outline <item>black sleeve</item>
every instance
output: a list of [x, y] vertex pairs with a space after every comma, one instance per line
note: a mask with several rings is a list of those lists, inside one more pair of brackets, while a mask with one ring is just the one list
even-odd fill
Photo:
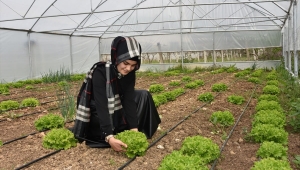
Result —
[[112, 134], [113, 134], [111, 122], [110, 124], [110, 117], [108, 109], [108, 104], [106, 92], [106, 76], [105, 67], [97, 67], [94, 71], [92, 81], [92, 85], [93, 85], [92, 89], [93, 95], [95, 102], [97, 113], [97, 114], [99, 118], [100, 126], [103, 131], [105, 134], [105, 136]]
[[122, 104], [125, 114], [126, 119], [130, 129], [133, 128], [138, 128], [138, 122], [136, 110], [137, 107], [134, 98], [135, 100], [135, 94], [134, 90], [135, 82], [135, 72], [131, 72], [131, 73], [127, 75], [123, 78], [121, 79], [121, 83], [123, 94]]

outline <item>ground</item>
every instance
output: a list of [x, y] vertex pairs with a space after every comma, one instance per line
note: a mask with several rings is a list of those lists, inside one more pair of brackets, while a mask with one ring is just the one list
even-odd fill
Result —
[[[67, 150], [60, 151], [22, 168], [22, 166], [55, 151], [42, 148], [42, 139], [48, 131], [38, 132], [34, 126], [34, 121], [39, 117], [48, 113], [58, 113], [56, 97], [58, 88], [56, 84], [44, 84], [34, 85], [35, 90], [15, 89], [11, 89], [11, 95], [5, 96], [0, 94], [0, 101], [11, 99], [20, 101], [25, 98], [32, 97], [38, 98], [42, 105], [34, 108], [24, 108], [8, 112], [2, 113], [0, 125], [1, 129], [0, 140], [5, 143], [0, 149], [0, 169], [6, 170], [15, 169], [30, 169], [34, 170], [47, 169], [63, 170], [72, 169], [93, 169], [110, 170], [114, 169], [137, 170], [154, 170], [158, 168], [163, 158], [174, 150], [180, 149], [183, 140], [188, 136], [200, 135], [212, 139], [215, 143], [219, 145], [221, 152], [221, 157], [208, 165], [209, 169], [224, 170], [247, 170], [251, 168], [258, 159], [256, 153], [261, 144], [246, 140], [245, 136], [250, 132], [252, 117], [255, 113], [255, 108], [257, 101], [257, 97], [262, 94], [262, 89], [265, 84], [256, 84], [246, 81], [248, 79], [237, 79], [233, 73], [228, 73], [212, 74], [208, 71], [167, 77], [137, 76], [136, 89], [148, 89], [151, 84], [156, 83], [163, 84], [169, 91], [177, 87], [170, 87], [169, 82], [173, 80], [181, 80], [183, 76], [191, 76], [193, 80], [199, 79], [205, 82], [204, 86], [199, 87], [195, 89], [185, 89], [185, 93], [174, 100], [158, 107], [158, 111], [161, 116], [161, 121], [160, 128], [149, 141], [151, 145], [144, 156], [129, 159], [124, 154], [115, 152], [110, 148], [103, 149], [89, 148], [83, 143], [78, 143], [77, 146]], [[224, 111], [229, 110], [235, 117], [235, 124], [223, 130], [216, 128], [209, 120], [210, 115], [216, 111]], [[299, 145], [300, 135], [291, 131], [291, 128], [287, 127], [289, 133], [288, 150], [288, 159], [294, 170], [296, 166], [293, 162], [295, 155], [300, 155], [300, 149]], [[215, 99], [210, 103], [205, 103], [197, 100], [198, 95], [207, 92], [211, 92], [211, 86], [216, 83], [225, 83], [229, 87], [226, 91], [219, 93], [213, 92]], [[241, 105], [236, 105], [228, 102], [227, 97], [234, 94], [243, 96], [246, 101]], [[81, 82], [72, 83], [74, 93], [78, 92]], [[12, 118], [18, 114], [25, 114], [18, 118]], [[72, 127], [73, 123], [67, 123], [66, 127]]]

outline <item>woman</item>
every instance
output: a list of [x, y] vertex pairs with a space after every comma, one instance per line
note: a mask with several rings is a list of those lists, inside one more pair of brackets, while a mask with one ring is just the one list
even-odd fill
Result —
[[145, 90], [134, 90], [136, 76], [135, 73], [140, 67], [141, 45], [132, 37], [121, 37], [119, 36], [114, 39], [111, 46], [111, 62], [99, 62], [93, 65], [86, 78], [80, 90], [77, 101], [77, 113], [73, 132], [76, 138], [81, 141], [85, 140], [87, 145], [91, 147], [111, 147], [116, 151], [122, 151], [122, 147], [127, 147], [127, 145], [113, 136], [114, 135], [125, 130], [141, 131], [149, 138], [151, 138], [161, 121], [160, 119], [152, 98], [149, 92]]

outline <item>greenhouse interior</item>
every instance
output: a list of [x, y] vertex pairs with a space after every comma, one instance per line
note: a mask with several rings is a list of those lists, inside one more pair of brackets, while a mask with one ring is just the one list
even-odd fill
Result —
[[[204, 170], [300, 170], [300, 103], [299, 58], [300, 10], [298, 0], [67, 0], [0, 0], [0, 170], [20, 169], [37, 170], [91, 170], [185, 170], [189, 169]], [[120, 47], [121, 42], [126, 48]]]
[[[0, 0], [0, 79], [3, 83], [40, 77], [49, 72], [64, 69], [69, 71], [73, 74], [87, 72], [93, 63], [110, 59], [110, 45], [114, 37], [121, 36], [134, 36], [142, 46], [142, 65], [141, 70], [153, 70], [167, 68], [175, 64], [192, 65], [210, 64], [238, 65], [239, 61], [249, 61], [252, 65], [254, 60], [264, 68], [264, 61], [273, 60], [270, 66], [283, 62], [291, 74], [298, 77], [298, 58], [297, 51], [299, 47], [298, 38], [299, 27], [297, 23], [299, 12], [296, 0], [212, 0], [208, 1], [186, 0], [130, 0], [125, 3], [111, 0], [99, 0], [83, 1], [75, 0], [71, 3], [64, 0], [42, 1], [28, 0], [24, 1]], [[269, 51], [273, 52], [274, 58], [262, 57]]]

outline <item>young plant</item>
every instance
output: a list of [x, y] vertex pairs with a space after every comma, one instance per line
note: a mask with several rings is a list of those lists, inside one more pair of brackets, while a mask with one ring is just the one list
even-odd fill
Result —
[[23, 100], [22, 99], [21, 106], [24, 107], [35, 107], [39, 105], [39, 103], [38, 99], [34, 98], [27, 98]]
[[143, 156], [146, 152], [147, 149], [149, 145], [147, 138], [144, 133], [130, 130], [126, 130], [122, 132], [117, 134], [115, 137], [128, 145], [127, 146], [125, 153], [129, 158], [132, 158], [136, 156]]
[[9, 86], [8, 85], [0, 84], [0, 94], [7, 95], [9, 94]]
[[266, 85], [263, 89], [263, 93], [266, 94], [276, 95], [280, 93], [280, 91], [278, 87], [274, 85]]
[[222, 83], [215, 83], [217, 84], [213, 84], [212, 87], [212, 91], [214, 92], [218, 92], [227, 90], [228, 86], [226, 84]]
[[194, 82], [190, 82], [186, 84], [185, 87], [186, 88], [190, 89], [194, 89], [198, 87], [198, 84]]
[[211, 120], [209, 121], [215, 125], [220, 125], [226, 127], [230, 126], [234, 124], [234, 118], [231, 112], [227, 111], [221, 112], [223, 111], [216, 111], [218, 112], [214, 112], [211, 116], [209, 120]]
[[282, 145], [283, 144], [276, 143], [272, 141], [270, 142], [266, 141], [262, 143], [256, 154], [258, 157], [262, 158], [266, 158], [271, 157], [277, 159], [287, 160], [287, 152], [288, 148]]
[[168, 84], [171, 86], [180, 86], [181, 82], [179, 81], [172, 81]]
[[47, 148], [48, 149], [53, 149], [57, 150], [64, 149], [64, 150], [68, 149], [77, 145], [77, 141], [75, 138], [73, 133], [67, 129], [63, 128], [58, 128], [60, 129], [54, 129], [50, 130], [43, 139], [43, 147]]
[[288, 133], [282, 128], [275, 127], [274, 125], [270, 124], [257, 124], [257, 125], [253, 127], [249, 135], [249, 137], [253, 139], [256, 142], [261, 143], [265, 141], [273, 141], [277, 143], [286, 144], [287, 144], [288, 137]]
[[191, 82], [192, 80], [193, 79], [189, 76], [185, 76], [183, 77], [182, 78], [182, 82]]
[[248, 81], [253, 83], [258, 84], [260, 83], [260, 79], [256, 77], [251, 77], [247, 79], [249, 80]]
[[20, 81], [19, 82], [11, 83], [11, 86], [15, 88], [19, 88], [24, 87], [25, 83]]
[[212, 161], [216, 159], [220, 156], [220, 153], [219, 146], [210, 139], [205, 137], [199, 136], [194, 136], [192, 137], [187, 137], [183, 142], [182, 146], [180, 150], [182, 153], [182, 154], [191, 156], [194, 155], [199, 157], [204, 163], [205, 164], [207, 164]]
[[63, 95], [59, 94], [57, 94], [58, 101], [58, 105], [61, 113], [65, 121], [72, 120], [74, 119], [76, 110], [76, 104], [74, 95], [71, 92], [70, 86], [66, 85], [68, 86], [63, 86], [61, 90], [63, 91]]
[[293, 127], [294, 131], [299, 131], [300, 129], [300, 105], [299, 101], [300, 103], [300, 99], [299, 97], [296, 101], [291, 103], [291, 110], [289, 116], [289, 124]]
[[256, 106], [256, 108], [255, 106], [256, 111], [265, 110], [276, 110], [280, 112], [283, 112], [283, 110], [281, 106], [278, 102], [274, 101], [261, 100], [263, 101], [259, 101]]
[[266, 79], [269, 80], [277, 80], [277, 76], [274, 74], [271, 73], [267, 75]]
[[268, 80], [266, 84], [269, 85], [274, 85], [278, 87], [279, 83], [279, 81], [277, 80], [270, 80], [269, 82]]
[[228, 95], [227, 101], [228, 99], [228, 102], [239, 105], [241, 105], [245, 100], [243, 96], [233, 95], [229, 96]]
[[171, 154], [166, 155], [161, 162], [159, 167], [158, 170], [169, 170], [173, 169], [184, 170], [193, 170], [191, 169], [198, 170], [208, 170], [208, 168], [198, 156], [194, 155], [191, 156], [182, 154], [180, 151], [173, 150]]
[[214, 97], [212, 94], [213, 93], [208, 92], [206, 92], [198, 96], [198, 100], [201, 101], [205, 102], [209, 102], [213, 101]]
[[276, 110], [260, 110], [255, 114], [253, 119], [252, 124], [253, 127], [259, 124], [271, 124], [277, 127], [283, 128], [286, 124], [286, 119], [285, 115], [281, 112], [279, 112]]
[[255, 70], [251, 75], [253, 77], [260, 77], [262, 75], [263, 71], [262, 69], [257, 69], [259, 70]]
[[194, 82], [199, 86], [203, 86], [204, 85], [204, 81], [202, 80], [195, 80]]
[[152, 84], [154, 85], [150, 85], [149, 92], [152, 93], [158, 93], [164, 91], [165, 88], [164, 87], [162, 84]]
[[292, 168], [290, 166], [289, 162], [284, 160], [277, 160], [273, 158], [266, 158], [264, 159], [263, 159], [254, 163], [254, 166], [250, 169], [253, 170], [292, 170]]
[[262, 94], [264, 95], [260, 95], [258, 99], [258, 101], [266, 100], [267, 101], [274, 101], [278, 102], [279, 100], [277, 96], [276, 95], [266, 94]]
[[0, 104], [0, 110], [5, 111], [14, 109], [18, 109], [20, 104], [16, 101], [12, 100], [8, 100], [6, 101], [2, 101]]
[[26, 90], [30, 90], [35, 88], [31, 85], [27, 85], [25, 88]]
[[167, 103], [168, 100], [166, 96], [162, 94], [158, 94], [160, 95], [154, 95], [152, 96], [153, 98], [154, 103], [156, 107], [158, 107], [163, 104]]
[[48, 114], [43, 116], [37, 119], [34, 123], [35, 126], [38, 131], [46, 130], [49, 129], [60, 128], [64, 127], [64, 120], [61, 116], [54, 114], [50, 113]]

